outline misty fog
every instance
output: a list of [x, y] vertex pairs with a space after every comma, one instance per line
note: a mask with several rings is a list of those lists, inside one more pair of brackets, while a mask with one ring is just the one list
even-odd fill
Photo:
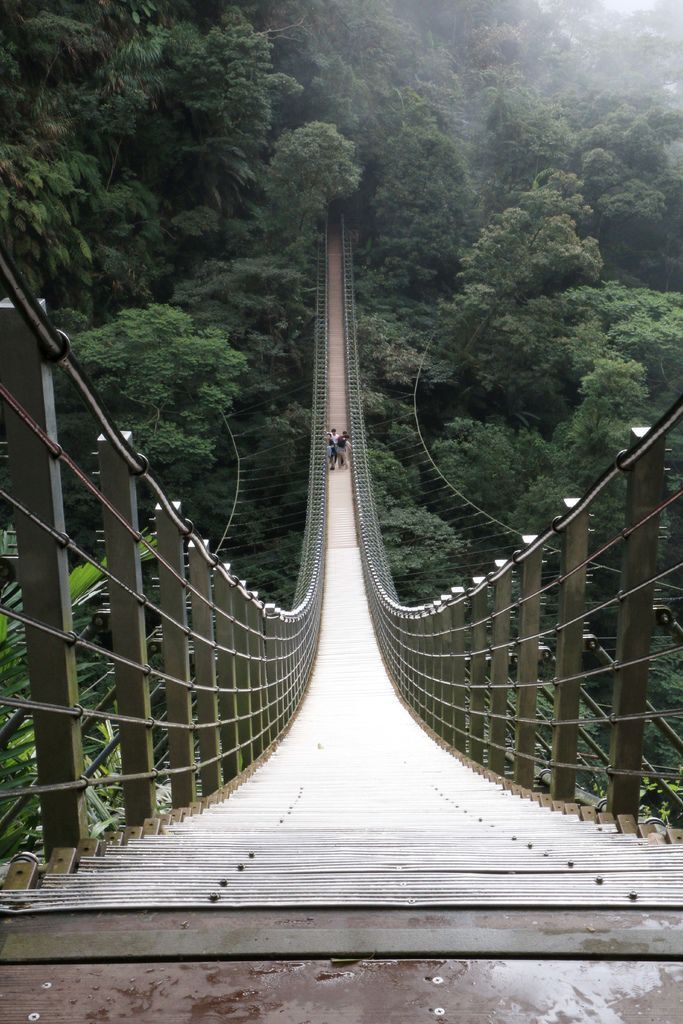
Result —
[[604, 6], [610, 10], [617, 11], [624, 14], [628, 14], [645, 10], [651, 10], [655, 7], [657, 0], [603, 0]]

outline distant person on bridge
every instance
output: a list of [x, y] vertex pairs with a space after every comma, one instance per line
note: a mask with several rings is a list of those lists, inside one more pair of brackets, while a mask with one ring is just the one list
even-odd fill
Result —
[[337, 455], [337, 463], [340, 469], [348, 468], [348, 456], [350, 448], [350, 439], [347, 431], [343, 431], [343, 433], [337, 437], [336, 443]]
[[329, 460], [329, 469], [334, 471], [337, 460], [337, 441], [338, 437], [335, 427], [326, 433], [327, 443], [327, 456]]

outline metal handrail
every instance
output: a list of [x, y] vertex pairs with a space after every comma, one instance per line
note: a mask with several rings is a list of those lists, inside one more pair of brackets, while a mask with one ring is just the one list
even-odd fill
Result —
[[[470, 760], [503, 776], [511, 770], [515, 782], [530, 789], [539, 773], [550, 772], [552, 797], [573, 802], [579, 780], [599, 775], [607, 779], [608, 812], [638, 814], [640, 780], [647, 775], [674, 805], [683, 810], [683, 802], [668, 782], [681, 777], [677, 760], [672, 771], [655, 770], [643, 751], [643, 731], [649, 722], [672, 744], [671, 723], [681, 719], [683, 708], [672, 707], [657, 713], [647, 701], [649, 666], [658, 659], [680, 657], [681, 644], [658, 642], [656, 651], [651, 643], [656, 587], [670, 580], [683, 564], [675, 559], [663, 568], [657, 562], [658, 527], [663, 513], [670, 514], [683, 491], [664, 496], [664, 445], [683, 417], [683, 396], [649, 429], [634, 430], [633, 443], [595, 480], [580, 499], [567, 500], [565, 510], [539, 535], [526, 538], [526, 546], [511, 557], [496, 560], [492, 571], [474, 579], [471, 587], [455, 587], [418, 605], [405, 605], [398, 597], [382, 535], [369, 464], [357, 336], [351, 239], [343, 228], [345, 314], [349, 408], [352, 427], [354, 483], [363, 568], [377, 637], [399, 692], [437, 734]], [[598, 498], [621, 477], [629, 482], [624, 524], [591, 552], [589, 544], [589, 520]], [[608, 668], [584, 664], [593, 650], [584, 639], [585, 621], [616, 615], [616, 650]], [[619, 589], [588, 604], [585, 591], [588, 569], [603, 568], [597, 560], [620, 545], [624, 551]], [[613, 690], [612, 709], [604, 714], [588, 691], [591, 685], [606, 686], [606, 675]], [[542, 559], [559, 554], [548, 542], [561, 546], [561, 565], [549, 581], [541, 576]], [[594, 733], [606, 728], [609, 734], [599, 768], [592, 761], [597, 743]], [[553, 618], [541, 608], [544, 601], [553, 601]]]
[[[326, 238], [322, 238], [318, 255], [309, 482], [304, 536], [294, 602], [289, 610], [264, 601], [237, 576], [235, 567], [220, 561], [153, 474], [146, 458], [135, 451], [131, 436], [118, 428], [72, 352], [68, 338], [51, 324], [42, 305], [31, 296], [10, 256], [0, 246], [0, 271], [11, 299], [0, 308], [0, 327], [4, 328], [0, 397], [4, 407], [12, 488], [0, 492], [16, 521], [20, 584], [10, 576], [0, 582], [0, 611], [24, 639], [28, 661], [27, 689], [0, 696], [0, 706], [13, 711], [12, 727], [2, 734], [8, 744], [19, 729], [34, 728], [37, 772], [32, 782], [0, 789], [0, 801], [16, 801], [1, 817], [5, 825], [33, 799], [40, 797], [46, 854], [56, 846], [72, 846], [89, 833], [83, 795], [90, 786], [122, 787], [127, 825], [140, 827], [155, 810], [154, 785], [159, 777], [171, 781], [173, 809], [220, 795], [276, 741], [295, 713], [310, 678], [318, 640], [322, 604], [327, 484], [321, 441], [324, 432], [327, 375]], [[97, 484], [59, 444], [51, 378], [53, 371], [66, 375], [97, 424], [100, 476]], [[95, 556], [68, 534], [61, 497], [61, 473], [66, 471], [102, 510], [107, 559]], [[111, 608], [98, 616], [110, 624], [75, 633], [69, 598], [67, 553], [97, 571]], [[91, 706], [97, 695], [79, 693], [77, 665], [85, 657], [110, 666], [116, 679], [110, 700]], [[83, 732], [98, 723], [108, 723], [115, 736], [87, 767], [82, 754]], [[146, 487], [156, 505], [154, 535], [139, 532], [136, 486]], [[159, 592], [142, 574], [141, 558], [153, 559], [159, 572]], [[108, 767], [121, 748], [122, 770]], [[157, 622], [151, 634], [145, 629], [145, 614]], [[166, 752], [161, 764], [155, 763], [153, 749]], [[149, 664], [149, 643], [160, 651]], [[30, 568], [31, 559], [40, 561], [38, 573]], [[111, 629], [111, 643], [101, 637]]]

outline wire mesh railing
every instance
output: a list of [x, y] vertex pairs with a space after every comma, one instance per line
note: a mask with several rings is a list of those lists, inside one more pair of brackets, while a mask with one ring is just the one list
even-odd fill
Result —
[[[0, 468], [0, 766], [0, 855], [12, 853], [20, 833], [50, 854], [125, 822], [130, 829], [150, 827], [160, 813], [200, 808], [224, 795], [283, 733], [301, 700], [315, 659], [321, 611], [327, 482], [320, 440], [324, 433], [327, 360], [325, 244], [320, 245], [315, 326], [310, 468], [307, 515], [294, 607], [288, 611], [265, 602], [221, 560], [156, 479], [145, 457], [137, 453], [131, 435], [114, 425], [73, 354], [67, 336], [52, 327], [41, 304], [32, 299], [10, 257], [0, 252], [0, 273], [10, 297], [0, 304], [0, 393], [6, 458]], [[83, 402], [98, 468], [87, 467], [60, 444], [53, 375], [60, 373]], [[88, 509], [87, 529], [70, 523], [79, 507]], [[101, 534], [105, 554], [96, 551]], [[68, 479], [68, 502], [61, 486]]]
[[682, 819], [683, 707], [683, 629], [676, 619], [683, 592], [681, 478], [666, 464], [679, 448], [683, 398], [651, 428], [634, 428], [630, 445], [580, 498], [566, 498], [564, 510], [541, 535], [523, 535], [524, 546], [510, 558], [492, 560], [491, 571], [415, 607], [401, 604], [391, 575], [372, 484], [357, 341], [351, 240], [344, 232], [344, 259], [349, 407], [353, 440], [356, 507], [366, 585], [378, 643], [399, 693], [434, 733], [468, 760], [525, 792], [542, 782], [549, 787], [548, 802], [559, 806], [576, 801], [578, 795], [615, 817], [653, 811], [671, 824]]

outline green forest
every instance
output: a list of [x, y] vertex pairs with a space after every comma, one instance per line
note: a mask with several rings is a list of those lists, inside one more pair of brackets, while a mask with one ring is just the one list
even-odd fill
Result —
[[[401, 598], [416, 601], [484, 570], [559, 513], [563, 496], [578, 494], [627, 442], [631, 424], [653, 421], [675, 397], [683, 378], [683, 113], [681, 89], [683, 14], [677, 0], [662, 0], [651, 13], [619, 19], [597, 0], [178, 0], [0, 0], [0, 232], [34, 291], [42, 296], [121, 427], [129, 429], [171, 495], [253, 587], [284, 603], [292, 598], [306, 507], [310, 375], [318, 240], [327, 211], [344, 218], [354, 237], [360, 343], [382, 528]], [[92, 444], [81, 440], [82, 412], [66, 390], [60, 394], [66, 443], [87, 461]]]

